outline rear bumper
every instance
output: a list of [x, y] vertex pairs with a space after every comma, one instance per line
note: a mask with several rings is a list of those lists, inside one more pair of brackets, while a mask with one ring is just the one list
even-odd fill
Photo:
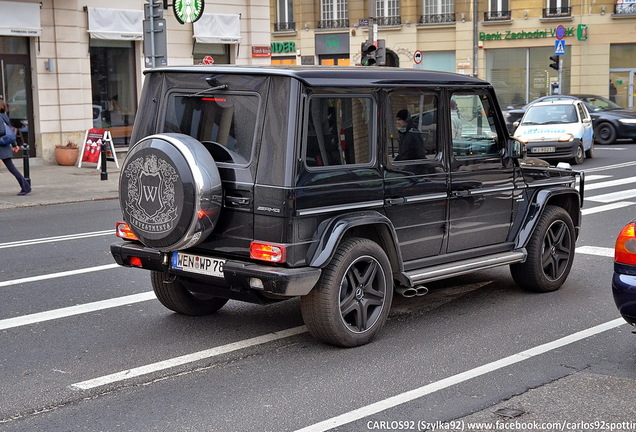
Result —
[[630, 275], [614, 272], [612, 280], [612, 290], [615, 303], [622, 317], [629, 323], [636, 326], [636, 275]]
[[[299, 296], [308, 294], [317, 283], [321, 273], [320, 269], [312, 267], [290, 268], [270, 266], [247, 261], [227, 260], [223, 267], [223, 278], [219, 278], [175, 270], [170, 267], [169, 254], [134, 243], [124, 242], [111, 245], [111, 253], [118, 264], [127, 267], [133, 267], [185, 276], [204, 285], [208, 284], [217, 288], [226, 288], [230, 290], [247, 290], [287, 297]], [[134, 257], [141, 259], [141, 265], [132, 265], [130, 260]], [[253, 279], [259, 279], [261, 283], [258, 287], [249, 281]]]

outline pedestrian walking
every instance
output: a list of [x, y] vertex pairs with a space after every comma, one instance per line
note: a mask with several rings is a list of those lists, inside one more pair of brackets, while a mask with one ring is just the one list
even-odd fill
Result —
[[[20, 172], [14, 165], [12, 152], [17, 152], [21, 149], [14, 138], [11, 142], [0, 142], [0, 158], [9, 171], [17, 180], [21, 189], [17, 195], [21, 196], [26, 195], [31, 192], [31, 188], [28, 182]], [[11, 129], [10, 120], [8, 114], [8, 107], [4, 100], [0, 99], [0, 141], [9, 141], [1, 139], [6, 135], [11, 133]]]

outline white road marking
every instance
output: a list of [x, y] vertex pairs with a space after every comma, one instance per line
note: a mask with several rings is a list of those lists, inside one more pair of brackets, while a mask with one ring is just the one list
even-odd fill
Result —
[[86, 273], [111, 269], [116, 268], [121, 266], [115, 263], [114, 264], [110, 264], [86, 268], [79, 269], [68, 271], [36, 276], [29, 277], [0, 282], [0, 287], [3, 287], [32, 282], [58, 278], [63, 277], [76, 275]]
[[618, 186], [632, 183], [636, 183], [636, 177], [626, 177], [628, 178], [623, 178], [590, 184], [588, 184], [586, 180], [585, 191], [593, 190], [608, 187]]
[[590, 197], [585, 197], [585, 201], [608, 203], [627, 200], [631, 199], [636, 198], [636, 188], [634, 189], [621, 191], [603, 194], [597, 195]]
[[12, 242], [0, 243], [0, 249], [23, 246], [27, 246], [45, 243], [60, 241], [73, 240], [100, 236], [111, 235], [115, 238], [115, 229], [100, 231], [81, 233], [59, 236], [42, 238], [26, 240], [16, 241]]
[[593, 181], [602, 179], [612, 177], [611, 175], [585, 175], [586, 187], [588, 181]]
[[631, 166], [636, 165], [636, 161], [628, 161], [630, 162], [625, 162], [612, 165], [603, 166], [599, 167], [584, 169], [585, 173], [602, 171], [611, 170], [618, 168], [628, 167]]
[[586, 254], [605, 257], [614, 257], [614, 249], [612, 248], [601, 247], [589, 246], [581, 246], [576, 248], [575, 252], [578, 253]]
[[106, 309], [138, 303], [156, 298], [153, 291], [116, 298], [52, 310], [1, 320], [0, 321], [0, 330], [10, 329], [11, 328], [39, 323], [46, 321], [63, 318], [75, 315], [84, 314]]
[[636, 204], [636, 203], [627, 201], [623, 201], [605, 205], [588, 208], [583, 208], [581, 211], [583, 215], [585, 215], [603, 212], [626, 207]]
[[385, 399], [298, 430], [295, 432], [323, 432], [364, 418], [428, 395], [503, 368], [590, 337], [625, 324], [624, 319], [619, 318], [614, 320], [577, 332], [561, 338], [512, 355], [438, 381]]
[[213, 357], [250, 347], [256, 346], [307, 332], [306, 326], [300, 326], [272, 333], [271, 333], [205, 350], [127, 370], [93, 379], [77, 383], [71, 385], [72, 388], [84, 390], [91, 389], [137, 377], [159, 371]]

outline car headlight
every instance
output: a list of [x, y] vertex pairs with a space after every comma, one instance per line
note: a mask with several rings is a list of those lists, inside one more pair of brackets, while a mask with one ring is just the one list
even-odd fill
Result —
[[636, 118], [628, 118], [624, 119], [619, 119], [618, 121], [624, 124], [636, 124]]
[[560, 142], [568, 142], [573, 140], [574, 138], [574, 136], [573, 135], [569, 133], [564, 133], [566, 134], [561, 135], [558, 140]]

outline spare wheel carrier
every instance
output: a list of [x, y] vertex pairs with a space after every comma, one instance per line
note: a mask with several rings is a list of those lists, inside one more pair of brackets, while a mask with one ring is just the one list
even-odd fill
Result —
[[188, 135], [173, 133], [166, 133], [149, 136], [141, 140], [131, 148], [122, 166], [119, 184], [120, 204], [124, 220], [143, 244], [161, 251], [179, 250], [194, 246], [204, 240], [212, 231], [218, 219], [222, 203], [222, 189], [220, 176], [215, 161], [203, 144]]

